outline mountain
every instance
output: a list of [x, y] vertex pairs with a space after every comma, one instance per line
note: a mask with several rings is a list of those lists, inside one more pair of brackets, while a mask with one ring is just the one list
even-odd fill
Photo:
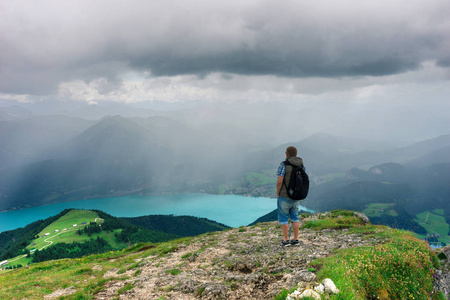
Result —
[[65, 116], [80, 118], [88, 120], [96, 121], [108, 116], [115, 115], [120, 115], [126, 118], [139, 117], [145, 117], [152, 116], [158, 114], [158, 112], [153, 110], [140, 107], [135, 107], [128, 105], [116, 103], [110, 103], [106, 104], [95, 104], [85, 105], [81, 107], [75, 109], [69, 110], [64, 110], [58, 111], [58, 114], [67, 115]]
[[[407, 146], [384, 152], [384, 156], [390, 160], [388, 161], [396, 161], [394, 162], [409, 164], [407, 163], [421, 161], [417, 159], [429, 157], [431, 153], [444, 151], [443, 149], [450, 147], [450, 134], [444, 135], [434, 138], [430, 139]], [[443, 160], [439, 160], [434, 162], [450, 162], [448, 154], [447, 156], [442, 156]], [[420, 164], [422, 165], [426, 164], [426, 160]]]
[[45, 160], [19, 167], [7, 169], [0, 171], [0, 193], [7, 196], [0, 204], [0, 209], [10, 209], [40, 205], [78, 199], [90, 198], [134, 192], [138, 192], [148, 189], [151, 184], [152, 178], [162, 168], [165, 155], [163, 149], [155, 143], [150, 134], [143, 128], [127, 119], [118, 116], [105, 118], [93, 126], [87, 129], [63, 145], [52, 150], [54, 159]]
[[[298, 246], [280, 247], [280, 229], [275, 222], [260, 223], [250, 227], [243, 227], [155, 244], [145, 243], [134, 245], [121, 251], [111, 251], [101, 254], [91, 255], [76, 259], [63, 259], [32, 264], [15, 270], [0, 271], [1, 286], [0, 297], [6, 299], [80, 298], [166, 299], [284, 299], [293, 292], [299, 294], [308, 288], [310, 292], [327, 278], [333, 282], [339, 291], [325, 293], [322, 297], [345, 299], [383, 298], [388, 299], [445, 299], [439, 288], [447, 293], [448, 284], [441, 285], [440, 281], [448, 276], [448, 270], [439, 267], [439, 259], [429, 246], [416, 238], [411, 233], [382, 226], [375, 227], [364, 221], [364, 217], [348, 211], [334, 211], [320, 214], [314, 214], [301, 220], [300, 242]], [[439, 257], [446, 266], [448, 261], [443, 250]], [[18, 289], [20, 285], [28, 288]]]
[[[394, 163], [387, 163], [370, 168], [366, 171], [355, 168], [348, 171], [344, 177], [312, 188], [308, 197], [303, 205], [315, 210], [324, 211], [332, 209], [345, 209], [361, 211], [367, 214], [375, 224], [381, 224], [417, 232], [423, 239], [428, 234], [440, 233], [439, 241], [445, 243], [450, 242], [450, 233], [448, 229], [450, 222], [450, 185], [450, 163], [437, 164], [424, 167], [417, 167], [405, 166]], [[429, 223], [426, 216], [431, 213], [437, 221]]]
[[11, 106], [9, 107], [0, 107], [0, 121], [11, 121], [15, 120], [26, 119], [32, 117], [34, 114], [30, 111], [24, 108], [17, 106]]
[[58, 115], [49, 115], [47, 116], [36, 116], [25, 119], [6, 121], [0, 121], [0, 139], [2, 142], [2, 146], [0, 150], [0, 170], [2, 170], [13, 167], [23, 166], [27, 164], [37, 162], [41, 160], [50, 159], [54, 149], [78, 135], [92, 125], [92, 122], [87, 121], [75, 118], [71, 118]]
[[441, 163], [450, 162], [450, 146], [446, 146], [442, 148], [437, 150], [434, 150], [409, 162], [410, 165], [424, 166]]
[[[316, 134], [292, 143], [272, 144], [267, 142], [267, 137], [271, 134], [267, 124], [259, 128], [263, 133], [256, 132], [263, 120], [257, 111], [252, 111], [250, 106], [243, 105], [236, 111], [226, 107], [204, 107], [174, 112], [161, 112], [157, 115], [127, 118], [118, 115], [104, 117], [96, 122], [59, 115], [45, 116], [35, 116], [30, 119], [0, 122], [0, 137], [6, 144], [0, 150], [0, 210], [7, 210], [23, 208], [70, 200], [133, 194], [190, 192], [229, 193], [273, 197], [272, 177], [284, 156], [285, 146], [292, 145], [297, 147], [313, 183], [312, 196], [332, 185], [344, 184], [348, 170], [355, 168], [363, 170], [386, 163], [402, 163], [406, 167], [427, 167], [427, 162], [446, 163], [448, 158], [449, 136], [443, 136], [406, 147], [388, 150], [386, 144], [323, 134]], [[284, 109], [278, 108], [270, 113], [276, 114]]]
[[[82, 210], [66, 209], [56, 216], [35, 222], [25, 227], [0, 233], [0, 261], [25, 254], [33, 248], [37, 248], [41, 253], [34, 257], [34, 261], [48, 258], [44, 260], [68, 257], [78, 257], [92, 253], [92, 248], [98, 248], [96, 253], [112, 250], [120, 250], [132, 244], [143, 242], [151, 242], [156, 243], [171, 240], [182, 237], [193, 236], [209, 232], [225, 230], [229, 227], [207, 219], [188, 216], [163, 216], [159, 215], [130, 218], [118, 218], [97, 210]], [[48, 238], [52, 238], [55, 242], [49, 245], [50, 241], [44, 242], [42, 236], [48, 233]], [[83, 249], [85, 242], [88, 247], [84, 250], [79, 250], [75, 255], [72, 246]], [[97, 242], [98, 238], [106, 241]], [[74, 223], [79, 226], [72, 227]], [[30, 258], [25, 262], [31, 262]], [[65, 243], [60, 245], [57, 243]]]

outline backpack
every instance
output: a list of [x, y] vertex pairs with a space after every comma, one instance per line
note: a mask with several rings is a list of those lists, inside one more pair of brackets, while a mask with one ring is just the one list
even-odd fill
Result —
[[304, 170], [303, 165], [299, 166], [294, 166], [287, 160], [283, 162], [287, 167], [289, 164], [292, 168], [291, 177], [289, 181], [289, 185], [287, 185], [284, 179], [283, 183], [287, 191], [289, 198], [296, 200], [302, 200], [306, 198], [308, 194], [309, 188], [309, 178], [307, 174]]

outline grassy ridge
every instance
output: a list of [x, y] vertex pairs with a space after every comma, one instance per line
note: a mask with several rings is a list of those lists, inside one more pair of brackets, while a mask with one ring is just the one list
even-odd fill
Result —
[[[28, 250], [36, 249], [41, 250], [54, 244], [61, 243], [83, 242], [95, 238], [100, 237], [106, 239], [110, 245], [117, 249], [123, 248], [127, 246], [125, 243], [119, 244], [115, 241], [114, 236], [115, 233], [120, 233], [120, 230], [116, 230], [112, 232], [102, 232], [89, 236], [85, 234], [81, 235], [76, 234], [79, 229], [92, 222], [96, 221], [101, 223], [104, 219], [100, 219], [98, 215], [95, 211], [83, 210], [68, 210], [66, 213], [40, 231], [36, 236], [40, 236], [32, 241], [24, 248]], [[15, 266], [20, 265], [24, 266], [32, 263], [33, 259], [24, 254], [7, 260], [10, 262], [5, 266]], [[49, 235], [44, 237], [45, 233], [50, 233]], [[74, 223], [78, 226], [73, 227]]]
[[[326, 216], [305, 222], [304, 227], [310, 230], [317, 230], [317, 234], [322, 234], [321, 229], [336, 229], [343, 228], [350, 233], [362, 233], [365, 237], [380, 236], [387, 242], [367, 247], [360, 247], [338, 250], [331, 256], [312, 261], [312, 265], [317, 271], [318, 280], [331, 277], [341, 291], [338, 295], [331, 295], [330, 299], [414, 299], [444, 299], [441, 294], [433, 292], [433, 273], [439, 262], [426, 243], [416, 238], [413, 233], [382, 226], [376, 226], [365, 224], [350, 211], [334, 211]], [[58, 289], [71, 288], [77, 292], [63, 299], [91, 299], [111, 281], [128, 279], [141, 274], [139, 260], [153, 256], [155, 260], [177, 250], [179, 244], [189, 245], [193, 238], [184, 238], [164, 243], [154, 244], [141, 244], [124, 250], [93, 255], [75, 259], [65, 259], [34, 264], [29, 269], [19, 269], [0, 276], [0, 299], [40, 299]], [[111, 269], [120, 276], [107, 278], [103, 275]], [[286, 292], [275, 299], [285, 299]], [[266, 226], [264, 222], [254, 226]], [[132, 285], [125, 288], [133, 288]], [[119, 289], [117, 296], [121, 293]]]
[[329, 299], [380, 299], [384, 300], [395, 299], [445, 299], [442, 294], [433, 292], [433, 285], [434, 269], [439, 266], [439, 261], [426, 242], [418, 239], [414, 233], [408, 231], [398, 230], [383, 226], [362, 225], [361, 219], [355, 217], [352, 212], [344, 211], [333, 211], [328, 218], [305, 222], [304, 228], [325, 229], [346, 227], [351, 232], [364, 232], [367, 236], [374, 235], [380, 235], [386, 237], [389, 242], [368, 247], [361, 247], [339, 250], [332, 256], [313, 261], [312, 265], [320, 269], [317, 275], [319, 279], [333, 278], [341, 293], [333, 295]]
[[393, 209], [391, 208], [396, 204], [392, 203], [371, 203], [361, 212], [367, 215], [369, 217], [378, 217], [384, 215], [392, 216], [394, 217], [398, 216], [398, 213]]
[[75, 259], [63, 259], [55, 261], [50, 261], [34, 264], [27, 269], [23, 268], [11, 271], [7, 273], [0, 273], [0, 299], [43, 299], [44, 296], [51, 293], [57, 289], [65, 289], [71, 287], [79, 292], [68, 296], [63, 299], [93, 299], [95, 294], [102, 290], [108, 282], [127, 279], [126, 275], [115, 277], [104, 278], [105, 273], [111, 270], [119, 270], [118, 274], [124, 273], [131, 270], [136, 269], [136, 275], [139, 273], [137, 269], [139, 265], [136, 261], [152, 255], [164, 255], [177, 249], [178, 243], [188, 243], [190, 238], [185, 238], [165, 243], [155, 244], [139, 244], [127, 249], [119, 251], [112, 251], [101, 254], [92, 255]]
[[[60, 218], [46, 227], [37, 235], [40, 237], [32, 241], [31, 245], [26, 248], [30, 250], [34, 248], [40, 249], [50, 244], [51, 243], [44, 241], [46, 240], [63, 243], [69, 243], [73, 241], [82, 241], [90, 239], [88, 236], [77, 236], [76, 231], [82, 227], [83, 227], [82, 223], [86, 223], [86, 225], [96, 220], [100, 221], [97, 213], [93, 211], [85, 210], [71, 210]], [[49, 235], [45, 237], [44, 236], [47, 232]], [[73, 227], [74, 223], [78, 226]], [[55, 232], [56, 229], [60, 232]]]
[[[117, 218], [97, 210], [65, 210], [55, 218], [51, 218], [52, 222], [45, 222], [45, 226], [40, 226], [38, 230], [34, 230], [27, 241], [20, 242], [13, 254], [5, 258], [10, 262], [5, 266], [13, 268], [28, 265], [33, 262], [33, 257], [36, 257], [35, 261], [43, 261], [40, 259], [51, 259], [71, 257], [75, 257], [75, 251], [69, 249], [72, 243], [84, 244], [86, 250], [82, 247], [77, 247], [80, 256], [96, 252], [83, 253], [89, 249], [98, 249], [98, 251], [121, 250], [132, 244], [144, 242], [162, 242], [186, 236], [193, 236], [212, 231], [220, 231], [230, 227], [207, 219], [187, 216], [145, 216], [134, 218]], [[90, 243], [98, 238], [104, 240], [109, 245], [109, 249], [99, 250], [100, 244], [88, 246], [85, 242]], [[27, 251], [33, 252], [35, 248], [48, 253], [34, 256], [36, 252], [27, 257]], [[87, 225], [94, 221], [102, 226], [93, 225], [92, 227]], [[48, 250], [53, 253], [51, 257]], [[60, 248], [64, 244], [65, 249]], [[81, 234], [77, 233], [82, 230]], [[57, 247], [57, 250], [52, 247]]]

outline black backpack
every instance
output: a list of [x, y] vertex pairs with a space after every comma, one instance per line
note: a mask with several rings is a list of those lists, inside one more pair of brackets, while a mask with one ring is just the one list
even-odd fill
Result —
[[302, 200], [306, 198], [308, 194], [309, 188], [309, 178], [307, 174], [304, 170], [303, 165], [299, 166], [294, 166], [287, 160], [283, 162], [285, 166], [291, 166], [292, 168], [291, 177], [289, 181], [289, 185], [287, 187], [285, 180], [282, 181], [287, 191], [289, 198], [296, 200]]

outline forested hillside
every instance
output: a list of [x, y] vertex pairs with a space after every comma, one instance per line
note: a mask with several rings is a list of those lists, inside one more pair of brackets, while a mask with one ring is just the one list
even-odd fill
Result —
[[207, 232], [218, 231], [230, 228], [230, 227], [208, 219], [189, 216], [156, 215], [148, 215], [150, 216], [145, 216], [129, 218], [120, 218], [132, 224], [151, 230], [160, 231], [182, 237], [199, 235]]
[[[185, 216], [180, 217], [170, 216], [145, 216], [134, 218], [118, 218], [97, 210], [88, 211], [67, 209], [56, 216], [42, 221], [35, 222], [23, 228], [0, 233], [0, 260], [10, 259], [22, 255], [27, 255], [27, 262], [36, 262], [64, 258], [75, 258], [95, 253], [101, 253], [113, 250], [120, 250], [131, 245], [144, 242], [157, 243], [172, 240], [180, 237], [193, 236], [207, 232], [224, 230], [229, 227], [207, 219]], [[91, 221], [68, 230], [62, 227], [72, 226], [74, 216], [66, 220], [68, 215], [75, 215], [78, 220], [91, 218]], [[94, 219], [88, 216], [99, 216]], [[34, 248], [33, 254], [29, 253]]]

